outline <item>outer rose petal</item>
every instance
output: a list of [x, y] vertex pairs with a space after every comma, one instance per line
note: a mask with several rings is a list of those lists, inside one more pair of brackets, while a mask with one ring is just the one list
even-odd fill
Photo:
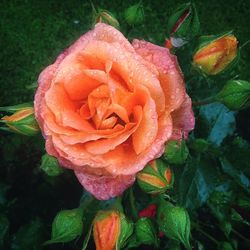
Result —
[[178, 140], [182, 138], [187, 139], [188, 135], [189, 132], [194, 129], [195, 122], [194, 115], [192, 109], [192, 105], [191, 100], [187, 94], [186, 97], [184, 101], [178, 109], [171, 113], [171, 114], [173, 121], [173, 133], [171, 137], [171, 139], [176, 140]]
[[185, 97], [185, 88], [183, 79], [182, 74], [177, 61], [176, 57], [170, 53], [170, 51], [166, 48], [161, 47], [153, 44], [149, 42], [138, 40], [134, 40], [132, 44], [139, 55], [140, 55], [146, 60], [150, 62], [156, 66], [160, 74], [159, 75], [160, 83], [166, 98], [166, 108], [170, 111], [174, 110], [180, 106], [183, 101]]
[[134, 183], [136, 177], [128, 175], [126, 176], [119, 175], [121, 176], [100, 176], [88, 175], [84, 173], [78, 171], [74, 171], [77, 177], [80, 182], [85, 188], [85, 189], [91, 193], [98, 199], [103, 200], [107, 200], [122, 194], [125, 189], [126, 189]]

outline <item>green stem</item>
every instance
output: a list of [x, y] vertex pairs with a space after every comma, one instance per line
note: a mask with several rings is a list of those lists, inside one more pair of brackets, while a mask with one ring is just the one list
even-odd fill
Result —
[[249, 40], [244, 43], [244, 44], [240, 46], [240, 50], [244, 48], [244, 47], [250, 43], [250, 40]]
[[244, 240], [249, 242], [250, 240], [245, 237], [237, 231], [234, 229], [232, 229], [232, 232], [240, 238]]
[[212, 103], [216, 101], [215, 97], [211, 97], [200, 101], [194, 102], [191, 104], [194, 106], [201, 106], [206, 105]]
[[132, 186], [129, 190], [129, 200], [131, 208], [132, 214], [133, 219], [137, 219], [138, 215], [137, 217], [137, 210], [135, 204], [135, 199], [134, 194]]
[[201, 229], [198, 224], [194, 223], [192, 223], [196, 230], [203, 234], [205, 236], [209, 239], [211, 240], [209, 241], [211, 241], [218, 246], [219, 244], [219, 242], [213, 237], [212, 236]]

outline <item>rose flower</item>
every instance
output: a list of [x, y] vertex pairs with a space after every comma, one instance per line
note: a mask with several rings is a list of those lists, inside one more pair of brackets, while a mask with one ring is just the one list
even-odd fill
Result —
[[119, 195], [134, 182], [136, 173], [144, 168], [148, 162], [158, 157], [163, 153], [165, 142], [171, 139], [186, 138], [188, 133], [194, 126], [194, 118], [191, 106], [191, 101], [186, 93], [183, 78], [175, 56], [171, 55], [168, 49], [144, 41], [134, 40], [132, 44], [116, 29], [108, 25], [101, 23], [96, 25], [94, 29], [85, 34], [59, 56], [54, 63], [43, 70], [39, 77], [39, 86], [36, 93], [34, 102], [36, 118], [46, 141], [46, 151], [51, 155], [57, 158], [62, 167], [73, 169], [82, 186], [99, 199], [107, 199]]

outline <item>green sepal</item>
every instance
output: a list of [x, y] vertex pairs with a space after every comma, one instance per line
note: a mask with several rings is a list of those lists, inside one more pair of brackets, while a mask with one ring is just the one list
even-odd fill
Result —
[[231, 110], [240, 110], [246, 108], [250, 106], [250, 82], [249, 82], [242, 80], [231, 80], [226, 83], [221, 91], [216, 95], [215, 99], [220, 102], [224, 104], [224, 105]]
[[137, 241], [141, 244], [149, 245], [153, 245], [156, 247], [158, 247], [159, 242], [156, 234], [156, 230], [152, 222], [149, 218], [143, 217], [138, 220], [135, 225], [135, 232]]
[[58, 213], [54, 219], [52, 225], [52, 230], [51, 239], [45, 242], [44, 245], [46, 245], [56, 243], [65, 243], [73, 240], [78, 237], [82, 234], [83, 226], [82, 216], [82, 212], [80, 208], [76, 208], [78, 209], [67, 210], [63, 210]]
[[185, 140], [178, 141], [174, 140], [172, 140], [167, 143], [165, 148], [164, 157], [169, 163], [176, 164], [181, 164], [185, 163], [189, 153], [188, 147], [186, 145]]
[[188, 214], [186, 210], [182, 207], [175, 206], [170, 203], [163, 200], [162, 200], [159, 205], [157, 212], [157, 221], [159, 226], [159, 230], [163, 232], [168, 238], [181, 242], [185, 247], [187, 249], [191, 249], [190, 242], [190, 219]]
[[144, 21], [144, 11], [143, 6], [140, 2], [127, 8], [124, 12], [124, 17], [127, 23], [132, 26], [133, 25], [138, 25], [143, 23]]
[[42, 160], [40, 168], [41, 169], [49, 176], [57, 176], [63, 173], [63, 168], [61, 167], [60, 166], [57, 159], [54, 157], [47, 154], [45, 154], [42, 156]]

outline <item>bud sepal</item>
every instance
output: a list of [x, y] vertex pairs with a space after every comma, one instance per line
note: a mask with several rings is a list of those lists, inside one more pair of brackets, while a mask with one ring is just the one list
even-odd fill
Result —
[[142, 170], [142, 171], [137, 174], [137, 180], [138, 184], [143, 191], [150, 194], [160, 194], [171, 188], [172, 188], [174, 180], [173, 174], [171, 170], [166, 164], [165, 162], [159, 159], [156, 160], [152, 161]]
[[246, 108], [250, 106], [250, 82], [249, 82], [242, 80], [231, 80], [226, 83], [221, 91], [216, 95], [215, 100], [221, 102], [231, 110], [240, 110]]
[[0, 111], [4, 111], [12, 113], [12, 115], [7, 115], [1, 118], [0, 122], [6, 124], [9, 131], [20, 134], [28, 136], [32, 136], [37, 134], [39, 131], [39, 127], [36, 121], [34, 114], [34, 109], [32, 105], [28, 103], [24, 103], [26, 104], [15, 105], [15, 106], [2, 107], [1, 106]]

